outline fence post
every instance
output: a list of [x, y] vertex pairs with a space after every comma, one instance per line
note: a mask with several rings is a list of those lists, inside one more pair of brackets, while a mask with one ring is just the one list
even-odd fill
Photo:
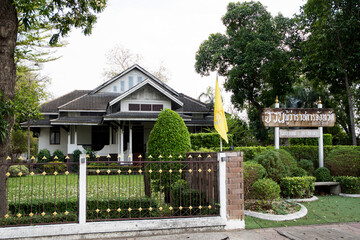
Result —
[[85, 224], [86, 222], [86, 166], [87, 168], [86, 159], [86, 154], [82, 154], [80, 155], [79, 164], [79, 224]]
[[225, 229], [229, 230], [234, 229], [245, 229], [244, 210], [243, 180], [243, 154], [240, 152], [227, 152], [225, 153], [218, 153], [219, 163], [219, 167], [220, 205], [220, 216], [225, 219], [226, 222]]
[[219, 186], [220, 210], [220, 217], [224, 219], [226, 222], [226, 168], [225, 153], [218, 153], [219, 171], [219, 184], [218, 182]]

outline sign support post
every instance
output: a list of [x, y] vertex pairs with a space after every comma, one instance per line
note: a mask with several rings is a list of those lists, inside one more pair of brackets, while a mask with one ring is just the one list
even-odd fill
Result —
[[[279, 134], [280, 136], [279, 131], [280, 133], [279, 127], [275, 127], [275, 141], [274, 146], [275, 144], [275, 149], [279, 149], [280, 139]], [[279, 104], [278, 97], [276, 97], [275, 104], [275, 108], [279, 108]]]
[[[319, 167], [324, 167], [324, 158], [323, 141], [323, 128], [321, 125], [319, 128], [318, 126], [319, 132], [318, 144], [319, 146]], [[322, 108], [322, 105], [320, 97], [319, 98], [318, 107], [319, 109]]]

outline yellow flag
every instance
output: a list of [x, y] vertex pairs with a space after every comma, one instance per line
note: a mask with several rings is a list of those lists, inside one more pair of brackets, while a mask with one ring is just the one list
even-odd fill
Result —
[[222, 101], [220, 91], [218, 84], [218, 80], [216, 77], [215, 95], [215, 99], [214, 118], [214, 126], [216, 130], [224, 140], [228, 143], [228, 139], [227, 136], [228, 129], [225, 115], [224, 113]]

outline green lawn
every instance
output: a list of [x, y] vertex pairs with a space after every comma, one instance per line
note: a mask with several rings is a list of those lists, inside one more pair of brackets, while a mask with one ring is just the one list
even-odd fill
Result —
[[245, 218], [246, 229], [264, 228], [273, 227], [279, 227], [294, 226], [316, 224], [336, 223], [341, 222], [360, 222], [360, 198], [352, 198], [337, 196], [329, 196], [320, 196], [318, 201], [306, 203], [301, 203], [308, 209], [308, 213], [305, 217], [296, 220], [279, 222], [263, 220], [247, 216]]
[[[58, 176], [50, 175], [43, 176], [39, 175], [21, 177], [9, 178], [7, 184], [9, 202], [17, 202], [21, 199], [21, 202], [34, 200], [38, 199], [47, 201], [49, 200], [53, 201], [55, 198], [58, 200], [72, 199], [77, 198], [78, 190], [78, 175], [74, 174], [64, 175], [56, 175]], [[101, 199], [105, 199], [115, 197], [137, 197], [144, 196], [144, 184], [142, 175], [89, 175], [87, 178], [87, 196]]]

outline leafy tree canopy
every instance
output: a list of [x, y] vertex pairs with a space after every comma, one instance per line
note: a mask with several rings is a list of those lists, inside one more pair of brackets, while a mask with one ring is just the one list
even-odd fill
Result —
[[[257, 119], [261, 113], [262, 108], [270, 106], [274, 101], [276, 96], [282, 97], [291, 90], [292, 83], [296, 77], [295, 71], [296, 63], [296, 59], [294, 53], [290, 50], [297, 45], [293, 34], [295, 22], [280, 15], [272, 17], [262, 4], [258, 2], [247, 2], [243, 3], [228, 3], [227, 11], [222, 19], [223, 23], [226, 27], [226, 34], [217, 33], [210, 35], [208, 39], [201, 44], [196, 54], [196, 62], [195, 67], [196, 71], [202, 75], [208, 75], [210, 71], [217, 71], [220, 76], [226, 76], [225, 89], [233, 93], [231, 99], [236, 108], [242, 109], [247, 108], [252, 106], [257, 110]], [[263, 129], [262, 124], [259, 129]]]

